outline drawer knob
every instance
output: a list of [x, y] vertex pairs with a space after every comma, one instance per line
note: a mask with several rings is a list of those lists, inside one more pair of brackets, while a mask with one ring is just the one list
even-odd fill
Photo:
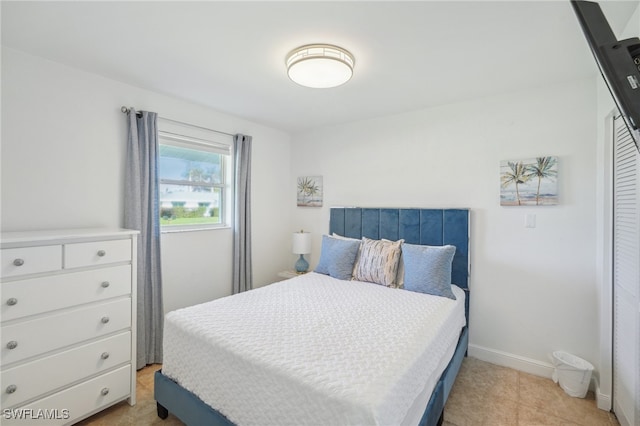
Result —
[[7, 385], [6, 392], [7, 394], [11, 394], [17, 391], [17, 386], [13, 384], [8, 386]]
[[6, 305], [12, 306], [16, 305], [18, 302], [19, 301], [15, 298], [9, 298], [6, 303], [8, 304]]
[[108, 352], [104, 352], [101, 354], [101, 358], [104, 360], [108, 359], [110, 355]]
[[101, 395], [105, 396], [108, 395], [109, 391], [109, 388], [106, 388], [106, 387], [101, 390]]
[[105, 316], [101, 318], [101, 322], [104, 324], [107, 324], [110, 320], [108, 316]]
[[18, 266], [18, 267], [24, 265], [24, 260], [19, 258], [18, 258], [13, 261], [13, 265]]
[[104, 257], [106, 255], [106, 251], [104, 250], [99, 250], [97, 253], [98, 256], [100, 257]]
[[110, 285], [111, 284], [107, 281], [105, 281], [101, 283], [101, 287], [106, 288], [108, 288]]
[[6, 346], [9, 350], [11, 350], [15, 349], [18, 345], [17, 341], [9, 341]]

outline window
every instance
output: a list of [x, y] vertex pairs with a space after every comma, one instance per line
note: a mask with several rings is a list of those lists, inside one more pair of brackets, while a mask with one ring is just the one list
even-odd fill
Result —
[[229, 169], [232, 143], [232, 138], [209, 130], [161, 119], [159, 123], [159, 197], [160, 221], [163, 231], [191, 229], [202, 229], [228, 226], [228, 220], [231, 202], [230, 187], [231, 174]]

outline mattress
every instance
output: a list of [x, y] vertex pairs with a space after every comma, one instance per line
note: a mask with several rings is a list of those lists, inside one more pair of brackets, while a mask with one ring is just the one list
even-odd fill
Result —
[[296, 425], [339, 424], [386, 425], [417, 424], [439, 377], [448, 363], [465, 322], [463, 290], [454, 287], [455, 300], [354, 281], [341, 281], [322, 274], [309, 273], [302, 276], [243, 293], [168, 313], [165, 318], [163, 373], [238, 425]]

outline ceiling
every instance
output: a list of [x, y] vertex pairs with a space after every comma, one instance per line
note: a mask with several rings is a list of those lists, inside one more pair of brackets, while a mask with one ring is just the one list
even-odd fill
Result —
[[[57, 2], [13, 2], [1, 1], [3, 45], [153, 91], [168, 94], [292, 133], [318, 127], [377, 117], [529, 88], [561, 83], [594, 75], [597, 70], [568, 0], [556, 1], [415, 1], [269, 2], [221, 1]], [[354, 53], [356, 62], [352, 81], [333, 89], [312, 89], [299, 86], [288, 79], [284, 65], [285, 54], [299, 45], [319, 42], [339, 45]], [[602, 7], [618, 37], [639, 1], [604, 1]]]

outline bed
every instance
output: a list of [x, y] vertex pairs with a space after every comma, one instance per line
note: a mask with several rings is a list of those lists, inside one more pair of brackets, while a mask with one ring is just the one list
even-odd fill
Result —
[[[452, 298], [436, 296], [360, 281], [345, 281], [344, 277], [314, 272], [258, 289], [170, 313], [165, 320], [165, 357], [162, 370], [155, 374], [154, 394], [160, 418], [166, 418], [170, 411], [188, 425], [277, 424], [381, 424], [434, 425], [442, 423], [444, 406], [468, 346], [469, 211], [465, 209], [407, 209], [331, 208], [329, 235], [339, 235], [340, 239], [365, 240], [371, 243], [404, 241], [408, 256], [410, 248], [455, 247], [455, 253], [449, 260]], [[404, 277], [413, 274], [412, 263], [405, 263]], [[323, 251], [317, 269], [325, 262], [325, 242], [323, 237]], [[363, 244], [357, 256], [363, 256]]]

